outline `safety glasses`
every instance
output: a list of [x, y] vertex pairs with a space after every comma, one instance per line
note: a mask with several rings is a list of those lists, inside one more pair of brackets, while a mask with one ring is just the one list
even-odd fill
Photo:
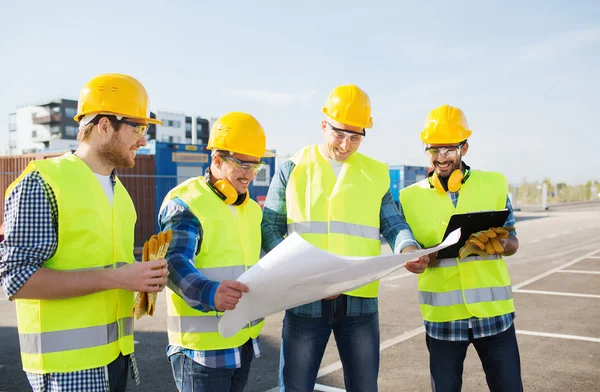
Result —
[[243, 161], [231, 156], [220, 155], [220, 157], [230, 162], [232, 162], [236, 170], [244, 172], [252, 172], [255, 174], [259, 172], [262, 167], [266, 162], [260, 161], [256, 162], [252, 161]]
[[460, 152], [462, 144], [458, 144], [460, 145], [447, 146], [425, 147], [425, 151], [429, 156], [434, 157], [443, 156], [452, 158], [457, 156]]
[[132, 127], [135, 134], [138, 139], [145, 137], [148, 131], [148, 125], [141, 124], [134, 122], [126, 120], [118, 120], [119, 123], [123, 123], [128, 125]]
[[346, 139], [353, 143], [357, 143], [362, 141], [365, 135], [363, 129], [363, 134], [335, 127], [331, 123], [327, 123], [330, 129], [333, 136], [337, 141], [341, 142]]

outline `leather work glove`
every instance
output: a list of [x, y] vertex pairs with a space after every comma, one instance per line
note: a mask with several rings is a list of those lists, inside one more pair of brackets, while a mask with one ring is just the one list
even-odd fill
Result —
[[504, 248], [499, 240], [507, 238], [510, 231], [514, 231], [515, 227], [509, 226], [511, 227], [496, 227], [481, 231], [471, 234], [465, 244], [459, 251], [459, 259], [463, 259], [470, 255], [478, 255], [481, 257], [486, 257], [489, 255], [504, 253]]
[[[146, 241], [143, 248], [142, 259], [143, 262], [154, 260], [163, 259], [166, 255], [172, 236], [172, 230], [166, 230], [168, 231], [158, 233], [157, 235], [152, 235], [150, 239]], [[157, 296], [156, 292], [147, 293], [143, 292], [138, 292], [134, 301], [133, 312], [137, 319], [147, 314], [153, 316], [156, 305]]]

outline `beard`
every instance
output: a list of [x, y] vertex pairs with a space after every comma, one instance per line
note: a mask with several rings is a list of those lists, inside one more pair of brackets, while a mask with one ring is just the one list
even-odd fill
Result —
[[135, 164], [135, 160], [130, 158], [129, 149], [126, 148], [119, 139], [118, 132], [114, 132], [109, 142], [100, 147], [98, 154], [102, 161], [114, 167], [119, 167], [132, 168]]
[[436, 161], [434, 162], [436, 174], [437, 174], [439, 178], [449, 178], [449, 177], [455, 170], [459, 170], [460, 169], [461, 161], [461, 157], [454, 162], [453, 163], [451, 167], [447, 172], [443, 173], [440, 172], [437, 166], [438, 164], [439, 166], [439, 162]]

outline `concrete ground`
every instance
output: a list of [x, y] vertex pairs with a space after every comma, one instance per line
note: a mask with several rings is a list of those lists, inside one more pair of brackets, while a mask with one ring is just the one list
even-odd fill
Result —
[[[517, 212], [517, 226], [520, 248], [516, 255], [507, 259], [513, 285], [517, 318], [515, 322], [520, 348], [524, 386], [526, 391], [598, 391], [600, 380], [600, 204], [535, 212]], [[381, 358], [379, 385], [381, 391], [430, 391], [427, 350], [418, 303], [416, 276], [400, 272], [383, 279], [380, 292]], [[127, 391], [176, 391], [165, 352], [167, 342], [164, 295], [160, 295], [156, 316], [143, 318], [136, 323], [136, 354], [143, 382], [138, 388], [131, 383]], [[20, 361], [14, 304], [0, 297], [0, 392], [29, 391]], [[246, 392], [262, 392], [276, 390], [282, 313], [268, 317], [262, 337], [262, 356], [254, 362]], [[332, 338], [323, 359], [315, 391], [344, 391], [343, 373], [335, 345]], [[475, 350], [470, 347], [465, 364], [463, 391], [487, 391], [483, 372]], [[390, 252], [386, 244], [383, 251]]]

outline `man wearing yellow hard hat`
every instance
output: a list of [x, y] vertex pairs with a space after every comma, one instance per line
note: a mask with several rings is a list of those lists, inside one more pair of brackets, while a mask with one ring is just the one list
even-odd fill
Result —
[[443, 105], [429, 112], [421, 137], [429, 162], [434, 169], [427, 179], [402, 190], [400, 194], [401, 209], [412, 229], [415, 237], [423, 247], [431, 247], [441, 242], [446, 228], [439, 222], [449, 222], [451, 215], [486, 210], [510, 210], [504, 227], [494, 227], [479, 233], [474, 233], [459, 252], [459, 257], [436, 260], [419, 278], [418, 284], [421, 307], [425, 325], [427, 346], [430, 353], [430, 368], [433, 391], [461, 391], [463, 364], [468, 346], [473, 343], [481, 359], [490, 391], [522, 392], [519, 352], [513, 322], [515, 317], [510, 278], [503, 257], [513, 255], [519, 246], [514, 227], [515, 220], [507, 193], [507, 181], [501, 173], [471, 170], [463, 160], [469, 148], [467, 140], [472, 134], [462, 110], [448, 105]]
[[81, 90], [76, 118], [80, 126], [78, 137], [80, 144], [75, 153], [44, 160], [32, 161], [6, 192], [5, 239], [0, 245], [0, 275], [6, 295], [16, 302], [21, 359], [33, 391], [125, 391], [130, 366], [137, 380], [137, 368], [133, 357], [134, 347], [132, 309], [135, 292], [155, 292], [164, 289], [167, 272], [165, 259], [143, 263], [134, 263], [134, 228], [137, 216], [132, 200], [116, 174], [115, 166], [133, 167], [137, 149], [147, 144], [144, 137], [149, 123], [161, 123], [149, 117], [147, 91], [137, 80], [127, 75], [107, 74], [94, 77]]
[[[321, 123], [324, 140], [322, 144], [305, 147], [282, 164], [269, 189], [265, 204], [262, 226], [262, 244], [264, 251], [269, 252], [281, 242], [285, 236], [295, 232], [318, 248], [343, 256], [378, 256], [381, 252], [380, 234], [384, 236], [395, 252], [415, 251], [417, 244], [391, 197], [388, 165], [356, 152], [366, 136], [365, 128], [372, 128], [371, 105], [368, 95], [354, 84], [335, 87], [322, 110], [325, 116]], [[344, 368], [345, 390], [367, 392], [376, 391], [379, 366], [378, 281], [349, 292], [287, 310], [283, 323], [279, 385], [282, 391], [312, 391], [328, 339], [333, 331]], [[407, 268], [418, 273], [426, 267], [428, 257], [423, 257], [419, 261], [407, 263]]]
[[172, 230], [173, 238], [166, 256], [170, 273], [167, 292], [169, 345], [167, 351], [178, 390], [184, 392], [199, 391], [216, 392], [243, 391], [247, 381], [252, 359], [259, 356], [259, 335], [264, 323], [263, 319], [254, 320], [232, 337], [224, 338], [218, 332], [218, 313], [233, 309], [249, 287], [235, 280], [246, 270], [258, 262], [260, 255], [260, 225], [262, 214], [260, 206], [249, 197], [248, 186], [264, 163], [261, 158], [274, 156], [266, 147], [266, 137], [261, 124], [251, 115], [239, 112], [231, 112], [219, 118], [212, 128], [207, 148], [212, 150], [212, 161], [204, 176], [189, 179], [167, 193], [159, 214], [159, 223], [162, 230]]

